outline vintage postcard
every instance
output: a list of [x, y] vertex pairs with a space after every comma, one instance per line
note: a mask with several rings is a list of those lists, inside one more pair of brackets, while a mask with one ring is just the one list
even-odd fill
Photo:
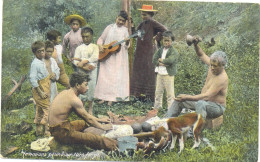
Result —
[[22, 0], [1, 1], [2, 24], [1, 61], [1, 160], [62, 160], [115, 161], [258, 161], [259, 93], [259, 35], [260, 13], [259, 3], [251, 1], [187, 1], [131, 0], [44, 0]]

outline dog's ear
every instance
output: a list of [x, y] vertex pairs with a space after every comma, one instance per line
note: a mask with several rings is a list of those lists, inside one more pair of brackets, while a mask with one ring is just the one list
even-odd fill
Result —
[[168, 131], [162, 126], [153, 132], [154, 134], [154, 139], [156, 142], [157, 144], [161, 139], [161, 137], [167, 137], [168, 133]]

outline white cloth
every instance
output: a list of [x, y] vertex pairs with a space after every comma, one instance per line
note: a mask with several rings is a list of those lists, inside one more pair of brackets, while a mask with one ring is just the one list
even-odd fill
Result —
[[36, 151], [47, 152], [51, 149], [50, 148], [49, 145], [54, 138], [55, 137], [48, 137], [50, 138], [45, 138], [39, 139], [31, 143], [31, 149]]
[[167, 131], [168, 129], [167, 120], [169, 119], [165, 118], [161, 119], [157, 116], [156, 116], [152, 118], [151, 118], [148, 120], [146, 122], [152, 125], [152, 131], [156, 130], [160, 127], [163, 126]]
[[105, 137], [109, 138], [116, 139], [120, 137], [133, 135], [133, 128], [129, 125], [113, 125], [113, 129], [109, 131], [109, 132], [104, 135]]
[[[60, 75], [60, 69], [57, 64], [57, 63], [54, 58], [50, 58], [51, 62], [51, 68], [52, 72], [54, 72], [56, 76], [56, 80], [58, 80]], [[58, 93], [56, 81], [51, 81], [51, 91], [50, 102], [52, 102], [55, 97], [56, 97]]]
[[[88, 83], [88, 88], [89, 88], [86, 94], [80, 95], [80, 99], [83, 101], [92, 101], [94, 98], [94, 94], [96, 85], [97, 73], [97, 64], [98, 60], [99, 50], [98, 46], [96, 44], [90, 43], [89, 45], [83, 44], [77, 47], [75, 51], [75, 56], [73, 57], [83, 60], [88, 60], [91, 65], [95, 66], [95, 69], [90, 72], [89, 72], [79, 69], [79, 71], [82, 71], [88, 74], [91, 80]], [[74, 61], [73, 63], [76, 65], [80, 62], [75, 60]]]
[[[163, 75], [168, 75], [168, 74], [167, 70], [165, 66], [158, 66], [155, 68], [155, 72], [158, 72], [158, 74]], [[161, 59], [165, 59], [168, 49], [167, 47], [167, 49], [163, 49], [163, 53], [162, 54]]]
[[[75, 51], [75, 56], [73, 57], [78, 58], [80, 58], [82, 60], [88, 60], [92, 65], [97, 66], [97, 63], [99, 54], [99, 50], [97, 45], [92, 43], [88, 44], [90, 45], [83, 44], [77, 47]], [[76, 64], [80, 62], [76, 60], [75, 60], [72, 62], [76, 65], [78, 65]]]
[[62, 45], [58, 44], [59, 45], [55, 45], [55, 47], [57, 54], [57, 62], [58, 64], [63, 63], [62, 56]]
[[[119, 52], [115, 54], [112, 54], [107, 60], [100, 62], [100, 66], [99, 70], [98, 79], [95, 91], [95, 98], [96, 98], [107, 101], [117, 101], [117, 97], [125, 100], [129, 100], [129, 73], [128, 52], [127, 50], [129, 46], [130, 45], [126, 46], [125, 42], [121, 44], [121, 48]], [[114, 41], [120, 41], [128, 37], [129, 36], [127, 28], [123, 26], [118, 28], [116, 24], [112, 24], [106, 27], [106, 28], [100, 37], [97, 42], [97, 44], [106, 45]]]

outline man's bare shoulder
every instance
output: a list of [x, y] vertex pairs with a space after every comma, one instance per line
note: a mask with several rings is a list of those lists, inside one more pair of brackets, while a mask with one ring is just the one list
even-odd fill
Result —
[[74, 95], [75, 96], [71, 96], [70, 101], [71, 104], [73, 108], [78, 108], [83, 107], [83, 103], [82, 102], [78, 96]]
[[55, 102], [60, 103], [60, 101], [61, 101], [67, 105], [70, 105], [71, 107], [75, 107], [74, 108], [83, 106], [83, 104], [79, 97], [75, 94], [73, 90], [69, 89], [70, 90], [65, 90], [59, 93], [57, 97], [54, 99], [58, 100]]
[[59, 95], [55, 98], [57, 98], [64, 101], [72, 101], [77, 99], [78, 98], [73, 91], [74, 90], [68, 89], [70, 90], [64, 90], [58, 94]]
[[219, 75], [219, 79], [220, 77], [223, 81], [227, 81], [228, 80], [228, 76], [225, 70], [223, 70], [223, 72]]

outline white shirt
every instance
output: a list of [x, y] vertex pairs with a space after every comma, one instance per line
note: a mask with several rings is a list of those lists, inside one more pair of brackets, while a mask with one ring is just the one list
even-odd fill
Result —
[[[93, 66], [97, 66], [98, 58], [99, 54], [99, 50], [97, 45], [92, 43], [88, 44], [90, 45], [83, 44], [77, 47], [75, 51], [75, 56], [73, 57], [78, 58], [80, 58], [82, 60], [88, 60]], [[75, 60], [73, 62], [76, 66], [79, 61]]]
[[62, 56], [62, 45], [58, 44], [59, 45], [55, 45], [55, 47], [57, 54], [57, 62], [58, 64], [63, 63]]
[[31, 64], [30, 75], [29, 74], [30, 80], [30, 82], [33, 88], [40, 86], [38, 85], [38, 81], [43, 79], [47, 77], [49, 74], [47, 69], [46, 66], [45, 62], [43, 60], [39, 60], [39, 59], [35, 57]]
[[[155, 68], [155, 72], [158, 72], [158, 74], [163, 75], [168, 75], [168, 74], [167, 70], [165, 66], [158, 66]], [[161, 58], [161, 59], [165, 59], [168, 49], [169, 48], [165, 49], [164, 47], [163, 52]]]
[[[56, 80], [58, 80], [60, 75], [60, 69], [57, 64], [57, 63], [54, 58], [50, 58], [51, 62], [51, 68], [52, 72], [54, 72], [56, 76]], [[56, 97], [58, 93], [57, 88], [56, 82], [55, 81], [51, 81], [51, 92], [50, 101], [52, 102], [54, 98], [55, 97]]]

